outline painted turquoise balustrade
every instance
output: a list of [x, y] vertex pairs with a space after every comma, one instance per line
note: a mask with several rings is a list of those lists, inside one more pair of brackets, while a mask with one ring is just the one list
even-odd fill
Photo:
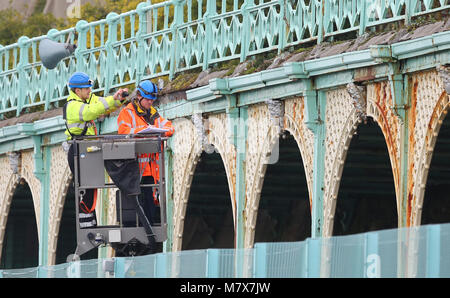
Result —
[[[134, 83], [143, 79], [165, 76], [173, 78], [176, 73], [197, 68], [206, 69], [212, 64], [233, 59], [245, 60], [250, 56], [274, 50], [280, 52], [286, 48], [310, 41], [322, 42], [326, 38], [352, 31], [363, 34], [367, 28], [385, 23], [404, 20], [406, 24], [412, 23], [412, 18], [424, 14], [450, 9], [450, 0], [301, 0], [297, 1], [283, 0], [173, 0], [155, 4], [141, 2], [136, 9], [122, 14], [110, 13], [105, 19], [89, 23], [83, 20], [79, 21], [75, 27], [62, 31], [50, 30], [47, 35], [33, 38], [22, 37], [14, 44], [0, 47], [0, 117], [4, 118], [6, 113], [19, 115], [36, 106], [45, 110], [51, 109], [67, 96], [68, 92], [66, 84], [70, 74], [77, 70], [87, 72], [94, 80], [94, 92], [110, 93], [115, 88]], [[43, 68], [37, 50], [39, 42], [46, 37], [59, 42], [76, 41], [77, 48], [73, 56], [65, 58], [53, 71]], [[221, 2], [220, 10], [215, 6]]]
[[[40, 105], [44, 105], [47, 110], [50, 104], [64, 97], [64, 89], [67, 83], [65, 78], [73, 72], [75, 68], [75, 63], [73, 57], [66, 59], [65, 63], [60, 63], [57, 70], [48, 71], [43, 69], [37, 50], [39, 43], [45, 36], [34, 38], [20, 37], [18, 43], [4, 47], [0, 47], [0, 93], [2, 98], [0, 111], [2, 114], [9, 111], [17, 111], [17, 115], [24, 108]], [[70, 32], [74, 32], [73, 28], [59, 32], [53, 29], [48, 32], [47, 37], [58, 42], [65, 42]]]

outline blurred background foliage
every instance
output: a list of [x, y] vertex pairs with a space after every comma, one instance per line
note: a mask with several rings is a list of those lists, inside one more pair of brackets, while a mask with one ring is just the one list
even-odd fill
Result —
[[[75, 26], [77, 22], [81, 19], [91, 22], [106, 18], [109, 12], [123, 13], [135, 9], [140, 2], [145, 2], [142, 0], [96, 0], [81, 6], [81, 18], [57, 18], [51, 14], [46, 14], [42, 13], [46, 0], [39, 0], [31, 16], [26, 17], [19, 11], [12, 8], [8, 8], [0, 11], [0, 45], [4, 46], [16, 43], [20, 36], [26, 36], [30, 38], [47, 34], [48, 31], [53, 28], [60, 30], [70, 28]], [[152, 0], [152, 4], [162, 2], [165, 0]]]

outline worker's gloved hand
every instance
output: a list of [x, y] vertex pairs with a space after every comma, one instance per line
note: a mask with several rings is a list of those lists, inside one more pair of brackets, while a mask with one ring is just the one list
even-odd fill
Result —
[[154, 204], [155, 206], [159, 206], [160, 196], [159, 192], [157, 188], [154, 188], [153, 192], [153, 196]]
[[113, 96], [115, 100], [119, 100], [123, 104], [127, 99], [126, 97], [129, 95], [128, 90], [127, 88], [123, 89], [119, 89]]

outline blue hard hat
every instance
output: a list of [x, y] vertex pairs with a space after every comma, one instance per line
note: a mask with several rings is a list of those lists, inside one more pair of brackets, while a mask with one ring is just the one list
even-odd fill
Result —
[[69, 82], [69, 87], [72, 88], [87, 88], [92, 87], [92, 80], [90, 80], [88, 75], [86, 73], [80, 72], [76, 72], [70, 77]]
[[147, 99], [151, 99], [153, 100], [157, 98], [158, 93], [158, 89], [156, 85], [152, 82], [150, 80], [146, 80], [141, 82], [140, 82], [137, 88], [139, 91], [142, 97], [146, 98]]

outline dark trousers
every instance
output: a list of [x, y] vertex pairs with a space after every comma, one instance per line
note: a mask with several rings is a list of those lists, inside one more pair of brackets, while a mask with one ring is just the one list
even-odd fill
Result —
[[[141, 189], [142, 195], [142, 199], [141, 203], [143, 207], [145, 215], [149, 220], [150, 224], [152, 225], [157, 222], [160, 222], [158, 214], [158, 209], [156, 205], [154, 204], [153, 193], [153, 187], [142, 187]], [[143, 176], [141, 182], [141, 184], [155, 184], [154, 180], [152, 176]]]
[[[153, 235], [152, 227], [158, 214], [156, 210], [158, 210], [154, 203], [153, 198], [152, 187], [140, 187], [140, 194], [128, 194], [123, 191], [118, 191], [116, 195], [120, 194], [122, 201], [116, 201], [117, 207], [117, 217], [125, 227], [131, 227], [136, 226], [136, 214], [138, 217], [139, 226], [143, 226], [146, 232], [149, 237]], [[144, 184], [153, 184], [153, 177], [143, 177], [141, 183]]]
[[[85, 195], [83, 197], [81, 202], [79, 202], [79, 217], [80, 227], [87, 227], [85, 228], [96, 226], [96, 215], [95, 208], [92, 212], [88, 212], [93, 208], [94, 200], [94, 193], [95, 189], [86, 189]], [[69, 149], [68, 154], [68, 163], [73, 176], [75, 175], [74, 170], [74, 147], [73, 149], [74, 144], [72, 144]]]

